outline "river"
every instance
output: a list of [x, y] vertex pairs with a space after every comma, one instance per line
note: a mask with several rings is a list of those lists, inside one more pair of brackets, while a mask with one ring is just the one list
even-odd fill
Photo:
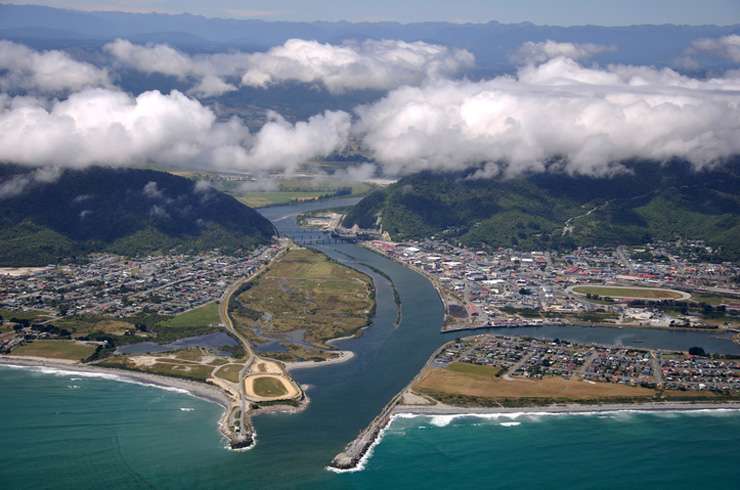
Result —
[[[368, 472], [338, 475], [325, 470], [326, 463], [376, 415], [380, 408], [414, 376], [437, 347], [456, 335], [441, 335], [442, 305], [433, 287], [424, 277], [382, 256], [354, 244], [334, 243], [315, 247], [336, 260], [370, 275], [375, 283], [377, 307], [372, 323], [359, 338], [337, 341], [337, 348], [352, 350], [357, 356], [347, 363], [292, 372], [298, 383], [309, 385], [310, 406], [300, 414], [278, 414], [256, 417], [257, 447], [242, 454], [223, 450], [215, 429], [219, 408], [209, 403], [158, 390], [91, 378], [80, 379], [60, 372], [52, 376], [25, 371], [0, 369], [0, 391], [12, 397], [0, 406], [0, 479], [12, 488], [103, 488], [182, 488], [371, 488], [379, 484], [392, 485], [394, 481], [371, 467]], [[504, 330], [504, 334], [527, 334], [603, 342], [618, 342], [645, 347], [685, 348], [698, 344], [709, 350], [740, 353], [740, 346], [708, 333], [640, 331], [559, 327], [524, 330]], [[262, 211], [285, 237], [301, 232], [294, 219], [303, 211], [353, 204], [354, 199], [336, 199], [298, 205], [267, 208]], [[402, 304], [400, 322], [396, 323], [398, 309], [389, 279], [394, 283]], [[415, 476], [420, 488], [433, 486], [421, 473]], [[397, 451], [398, 430], [392, 431], [390, 447]], [[136, 476], [127, 481], [119, 477], [122, 470]], [[378, 457], [388, 465], [381, 443]]]

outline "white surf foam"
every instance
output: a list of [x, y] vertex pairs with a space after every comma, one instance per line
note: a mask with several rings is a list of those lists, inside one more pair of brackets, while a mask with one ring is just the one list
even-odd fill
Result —
[[[394, 414], [387, 425], [379, 431], [378, 435], [355, 467], [350, 469], [339, 469], [331, 467], [326, 467], [327, 470], [336, 473], [352, 473], [364, 470], [375, 449], [382, 441], [387, 431], [396, 419], [408, 419], [421, 418], [428, 419], [433, 426], [442, 428], [447, 426], [456, 419], [469, 418], [475, 418], [494, 421], [505, 420], [497, 424], [504, 427], [513, 427], [521, 425], [522, 421], [538, 421], [545, 417], [568, 416], [595, 416], [617, 420], [627, 420], [634, 414], [649, 414], [661, 416], [682, 414], [687, 415], [723, 415], [740, 413], [740, 408], [728, 408], [676, 409], [658, 410], [646, 408], [621, 409], [598, 411], [548, 412], [543, 411], [494, 413], [470, 413], [437, 415], [408, 413]], [[417, 428], [427, 428], [428, 426], [422, 425]]]

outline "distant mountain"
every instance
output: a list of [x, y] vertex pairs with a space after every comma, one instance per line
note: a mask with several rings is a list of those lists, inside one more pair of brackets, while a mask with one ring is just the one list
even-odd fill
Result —
[[554, 173], [544, 173], [509, 180], [471, 179], [468, 173], [447, 174], [421, 173], [404, 178], [385, 189], [369, 195], [353, 208], [344, 221], [345, 226], [373, 227], [379, 223], [394, 239], [418, 239], [434, 236], [478, 247], [511, 247], [523, 249], [568, 249], [576, 246], [637, 244], [659, 239], [668, 240], [677, 238], [702, 239], [720, 251], [720, 256], [734, 260], [740, 259], [740, 160], [713, 171], [693, 172], [686, 163], [676, 162], [663, 166], [644, 162], [630, 164], [631, 173], [608, 178], [576, 177]]
[[[604, 63], [623, 63], [669, 65], [697, 38], [722, 36], [740, 32], [740, 25], [728, 26], [643, 25], [618, 27], [586, 26], [561, 27], [536, 25], [529, 23], [505, 24], [493, 21], [485, 23], [462, 23], [426, 22], [405, 24], [394, 22], [292, 22], [208, 18], [189, 14], [178, 15], [74, 11], [41, 6], [0, 4], [0, 37], [22, 41], [37, 47], [46, 47], [52, 38], [54, 47], [69, 47], [81, 44], [89, 45], [93, 39], [101, 43], [117, 37], [124, 37], [141, 42], [166, 42], [186, 50], [207, 51], [235, 48], [246, 50], [264, 49], [279, 44], [290, 38], [314, 39], [323, 42], [337, 42], [348, 39], [381, 38], [431, 42], [470, 50], [476, 56], [479, 75], [486, 75], [511, 68], [510, 54], [525, 41], [543, 41], [549, 38], [558, 41], [597, 43], [614, 46], [616, 51], [599, 54], [594, 60]], [[717, 59], [714, 66], [729, 66], [728, 62]]]
[[272, 224], [258, 213], [229, 196], [188, 179], [159, 171], [95, 167], [82, 170], [65, 170], [60, 175], [8, 165], [0, 167], [0, 266], [40, 265], [81, 257], [88, 253], [102, 251], [133, 255], [170, 251], [196, 252], [218, 248], [227, 253], [250, 249], [269, 242], [274, 232]]

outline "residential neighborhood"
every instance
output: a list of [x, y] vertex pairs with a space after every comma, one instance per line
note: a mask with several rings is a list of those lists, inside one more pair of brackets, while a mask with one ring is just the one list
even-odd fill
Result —
[[706, 391], [727, 394], [737, 393], [740, 388], [740, 359], [712, 358], [686, 353], [573, 343], [561, 340], [549, 340], [521, 337], [498, 336], [483, 334], [458, 340], [447, 345], [432, 359], [430, 366], [434, 368], [445, 368], [454, 363], [463, 363], [498, 368], [498, 376], [516, 378], [543, 379], [548, 376], [557, 376], [567, 379], [578, 379], [593, 383], [613, 383], [677, 391]]
[[[439, 239], [398, 243], [378, 240], [365, 242], [367, 246], [424, 274], [431, 279], [443, 297], [448, 318], [443, 328], [448, 331], [481, 327], [505, 327], [548, 324], [596, 324], [666, 328], [737, 329], [740, 325], [740, 289], [738, 285], [740, 266], [732, 262], [715, 263], [702, 260], [707, 248], [700, 242], [650, 244], [645, 246], [609, 248], [600, 247], [582, 248], [565, 253], [550, 251], [523, 252], [505, 248], [490, 252], [457, 247]], [[637, 297], [609, 297], [578, 290], [594, 286], [618, 287]], [[656, 289], [660, 294], [651, 295]]]

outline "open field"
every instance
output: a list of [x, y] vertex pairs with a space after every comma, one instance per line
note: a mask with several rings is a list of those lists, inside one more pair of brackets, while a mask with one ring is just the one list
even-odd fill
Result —
[[89, 357], [95, 352], [97, 346], [69, 340], [36, 340], [18, 347], [12, 351], [12, 355], [19, 356], [24, 356], [43, 357], [55, 359], [62, 359], [76, 361], [80, 361]]
[[288, 392], [284, 386], [283, 382], [279, 379], [271, 376], [263, 376], [254, 378], [252, 385], [255, 393], [259, 396], [266, 397], [278, 397], [286, 395]]
[[111, 319], [100, 316], [87, 315], [85, 316], [70, 316], [54, 320], [52, 323], [58, 327], [63, 328], [72, 332], [74, 336], [78, 336], [89, 335], [93, 333], [101, 333], [120, 337], [124, 335], [128, 332], [132, 332], [137, 336], [150, 336], [151, 334], [137, 331], [135, 325], [132, 321], [117, 319]]
[[641, 287], [627, 287], [599, 285], [580, 285], [570, 288], [574, 293], [582, 295], [591, 294], [605, 297], [635, 299], [659, 300], [664, 299], [686, 299], [691, 295], [677, 291], [659, 288]]
[[159, 323], [158, 326], [163, 327], [183, 328], [184, 327], [207, 327], [219, 324], [220, 321], [218, 307], [218, 303], [212, 302], [176, 316], [175, 317]]
[[704, 303], [715, 306], [717, 305], [724, 304], [740, 303], [740, 298], [735, 298], [727, 296], [716, 295], [712, 294], [699, 293], [697, 294], [692, 294], [692, 300], [699, 303]]
[[[260, 337], [285, 337], [288, 333], [303, 334], [304, 340], [319, 347], [327, 347], [326, 341], [333, 338], [354, 335], [358, 330], [366, 325], [373, 306], [372, 283], [369, 277], [332, 261], [323, 254], [306, 249], [291, 249], [277, 261], [245, 291], [238, 295], [231, 304], [231, 312], [238, 328], [251, 338]], [[301, 343], [292, 336], [287, 343]]]
[[20, 320], [32, 320], [44, 318], [48, 318], [50, 316], [48, 312], [43, 311], [39, 310], [15, 310], [0, 308], [0, 316], [2, 316], [4, 320], [9, 320], [12, 318], [16, 318]]
[[494, 399], [525, 399], [534, 398], [580, 400], [596, 400], [614, 398], [654, 397], [656, 390], [613, 383], [590, 383], [585, 381], [565, 379], [561, 377], [548, 377], [538, 380], [515, 378], [510, 380], [482, 375], [442, 368], [432, 368], [426, 370], [413, 386], [414, 391], [431, 395], [435, 393]]
[[243, 364], [226, 364], [212, 374], [216, 375], [215, 376], [234, 383], [239, 383], [239, 374], [241, 370], [244, 366]]
[[[167, 376], [190, 379], [200, 381], [205, 381], [216, 367], [209, 363], [213, 356], [203, 357], [198, 359], [204, 362], [199, 362], [177, 358], [177, 353], [166, 357], [156, 357], [147, 355], [137, 356], [112, 356], [99, 363], [102, 366], [127, 369]], [[195, 357], [186, 355], [185, 357]]]

